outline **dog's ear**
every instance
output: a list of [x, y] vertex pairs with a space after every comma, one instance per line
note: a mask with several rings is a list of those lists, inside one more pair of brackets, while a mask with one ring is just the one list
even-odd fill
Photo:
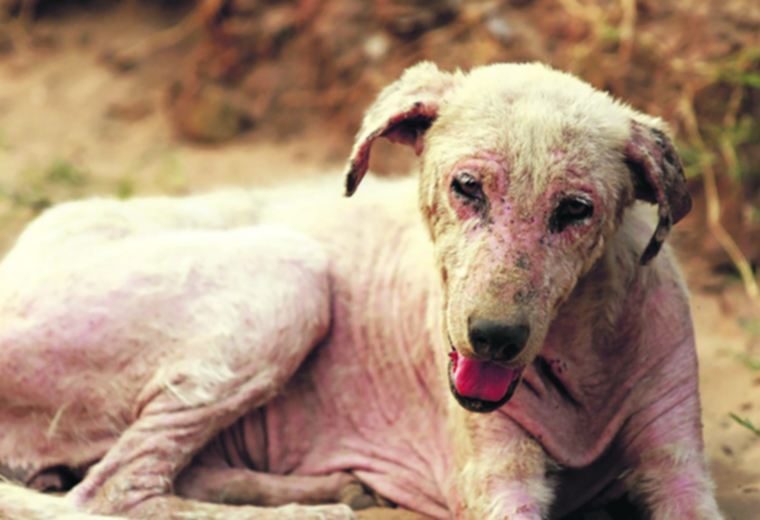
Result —
[[658, 224], [652, 237], [641, 257], [640, 264], [646, 265], [659, 251], [674, 224], [680, 220], [690, 211], [692, 204], [691, 198], [687, 190], [686, 181], [681, 163], [671, 139], [661, 130], [633, 120], [630, 139], [625, 149], [625, 160], [632, 174], [636, 198], [654, 204], [658, 205]]
[[345, 192], [348, 197], [353, 194], [367, 171], [371, 146], [377, 138], [384, 137], [395, 143], [400, 143], [413, 146], [418, 156], [424, 149], [423, 135], [437, 118], [441, 99], [453, 86], [459, 74], [451, 74], [440, 71], [433, 63], [423, 62], [406, 70], [401, 78], [384, 89], [366, 114], [352, 151], [345, 173]]

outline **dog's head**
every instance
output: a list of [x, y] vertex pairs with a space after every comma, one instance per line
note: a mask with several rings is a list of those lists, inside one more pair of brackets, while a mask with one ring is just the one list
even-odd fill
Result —
[[351, 196], [366, 173], [371, 145], [379, 137], [413, 146], [423, 160], [419, 202], [434, 244], [444, 297], [442, 313], [443, 333], [451, 348], [450, 379], [452, 392], [463, 406], [474, 411], [493, 411], [511, 398], [524, 368], [537, 356], [558, 308], [569, 296], [579, 278], [588, 272], [622, 222], [624, 212], [637, 199], [658, 204], [659, 222], [639, 261], [644, 265], [656, 255], [672, 226], [688, 212], [691, 205], [680, 161], [659, 120], [637, 113], [577, 79], [538, 64], [502, 64], [478, 68], [467, 74], [442, 72], [428, 62], [408, 69], [402, 77], [384, 90], [366, 116], [346, 172], [346, 192]]

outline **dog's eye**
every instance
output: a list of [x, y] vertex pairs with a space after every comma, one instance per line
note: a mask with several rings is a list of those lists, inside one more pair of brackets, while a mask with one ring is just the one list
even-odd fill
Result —
[[468, 200], [482, 200], [483, 196], [481, 184], [468, 172], [460, 172], [452, 179], [451, 189], [455, 194]]
[[555, 233], [559, 233], [569, 226], [583, 222], [589, 219], [593, 214], [594, 209], [593, 205], [590, 201], [580, 198], [566, 198], [559, 203], [550, 220], [550, 230]]

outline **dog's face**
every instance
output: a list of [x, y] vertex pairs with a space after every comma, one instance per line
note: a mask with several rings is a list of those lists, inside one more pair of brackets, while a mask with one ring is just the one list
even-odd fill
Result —
[[[523, 91], [501, 84], [480, 80], [497, 92], [483, 93], [483, 86], [474, 100], [465, 87], [440, 110], [439, 117], [426, 136], [425, 160], [419, 199], [433, 239], [443, 287], [443, 332], [451, 347], [451, 388], [460, 403], [471, 410], [485, 411], [497, 408], [511, 397], [524, 367], [531, 363], [540, 350], [555, 312], [602, 252], [608, 238], [619, 226], [624, 209], [634, 202], [633, 185], [619, 146], [628, 134], [628, 119], [619, 111], [603, 116], [581, 113], [594, 107], [574, 105], [559, 92], [552, 96], [536, 87]], [[502, 98], [499, 117], [482, 117], [474, 130], [459, 121], [477, 121], [477, 113], [489, 113], [487, 97]]]
[[[453, 394], [466, 409], [484, 412], [497, 409], [511, 398], [524, 368], [538, 355], [557, 309], [570, 294], [579, 278], [589, 270], [621, 223], [624, 212], [637, 198], [660, 204], [660, 225], [641, 261], [648, 261], [658, 250], [674, 219], [682, 218], [690, 205], [678, 160], [667, 137], [657, 128], [658, 122], [636, 113], [574, 78], [537, 65], [501, 65], [477, 69], [468, 75], [444, 75], [427, 64], [417, 67], [422, 73], [412, 77], [411, 71], [384, 92], [365, 121], [365, 128], [355, 149], [347, 184], [350, 193], [359, 181], [350, 177], [365, 167], [371, 141], [379, 135], [411, 145], [424, 156], [420, 188], [420, 204], [434, 243], [444, 296], [442, 312], [443, 334], [451, 349], [449, 375]], [[386, 113], [396, 103], [396, 112]]]

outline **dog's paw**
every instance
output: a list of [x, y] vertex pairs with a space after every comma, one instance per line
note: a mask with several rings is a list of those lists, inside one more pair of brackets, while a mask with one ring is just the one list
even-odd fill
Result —
[[348, 505], [353, 511], [358, 511], [374, 507], [395, 507], [392, 503], [380, 496], [375, 492], [358, 481], [353, 481], [343, 486], [339, 493], [339, 499], [340, 503]]

